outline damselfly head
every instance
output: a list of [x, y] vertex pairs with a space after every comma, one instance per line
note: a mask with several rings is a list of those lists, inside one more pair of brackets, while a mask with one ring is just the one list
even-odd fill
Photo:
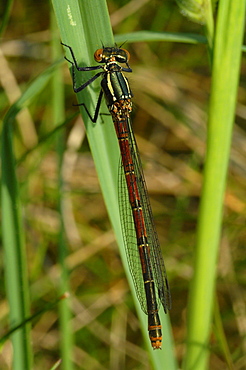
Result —
[[122, 49], [114, 47], [103, 47], [105, 48], [97, 49], [94, 54], [94, 59], [99, 63], [107, 63], [111, 61], [115, 61], [121, 63], [126, 63], [128, 62], [130, 58], [130, 54], [126, 49]]

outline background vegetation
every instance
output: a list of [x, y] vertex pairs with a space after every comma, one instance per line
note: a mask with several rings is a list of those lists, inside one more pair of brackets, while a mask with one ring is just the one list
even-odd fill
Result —
[[[22, 203], [30, 294], [31, 312], [35, 313], [55, 301], [59, 295], [68, 290], [70, 295], [71, 318], [66, 307], [55, 305], [34, 319], [31, 332], [35, 369], [50, 369], [60, 357], [64, 342], [64, 330], [68, 330], [66, 337], [71, 339], [72, 355], [68, 361], [76, 368], [94, 369], [148, 369], [152, 368], [145, 346], [130, 291], [101, 193], [89, 147], [81, 119], [74, 115], [78, 110], [71, 105], [76, 102], [67, 65], [61, 65], [63, 75], [46, 81], [45, 87], [34, 88], [26, 99], [32, 99], [31, 104], [17, 116], [14, 126], [14, 140], [20, 198]], [[129, 77], [134, 94], [133, 122], [142, 160], [172, 292], [173, 306], [170, 316], [175, 345], [175, 356], [181, 364], [185, 351], [187, 302], [189, 287], [192, 276], [199, 200], [205, 156], [207, 111], [210, 91], [210, 68], [208, 50], [204, 44], [175, 43], [162, 41], [126, 43], [124, 47], [130, 51], [133, 74]], [[243, 56], [229, 172], [226, 193], [222, 236], [221, 240], [213, 326], [209, 349], [211, 369], [244, 368], [246, 343], [245, 286], [245, 188], [246, 182], [245, 159], [246, 137], [245, 83], [246, 79], [245, 60]], [[8, 111], [9, 107], [38, 75], [63, 56], [56, 27], [48, 1], [37, 3], [29, 0], [17, 1], [13, 5], [1, 47], [0, 63], [1, 95], [1, 118]], [[191, 22], [181, 14], [176, 3], [168, 1], [108, 1], [114, 35], [143, 30], [203, 34], [201, 24]], [[8, 310], [4, 280], [4, 263], [1, 257], [0, 318], [2, 336], [9, 331]], [[0, 357], [0, 369], [11, 369], [12, 354], [11, 341], [3, 341]], [[68, 265], [69, 285], [65, 276], [62, 287], [59, 261]], [[54, 91], [61, 93], [58, 103], [53, 101]], [[69, 330], [63, 326], [67, 316], [71, 325]], [[59, 224], [61, 212], [63, 224]]]

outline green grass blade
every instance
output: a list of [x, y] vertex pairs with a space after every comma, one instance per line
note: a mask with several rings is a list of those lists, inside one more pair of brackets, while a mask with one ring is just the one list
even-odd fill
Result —
[[214, 313], [214, 319], [215, 333], [219, 343], [220, 343], [220, 347], [225, 358], [229, 370], [233, 370], [234, 368], [232, 355], [231, 355], [224, 329], [218, 301], [217, 297], [215, 298]]
[[[5, 119], [2, 134], [2, 151], [1, 155], [2, 159], [2, 224], [3, 242], [5, 266], [5, 282], [7, 295], [9, 306], [9, 315], [11, 326], [15, 325], [24, 321], [29, 314], [29, 296], [25, 249], [25, 238], [24, 229], [22, 224], [21, 207], [18, 185], [15, 170], [15, 160], [12, 145], [13, 140], [12, 135], [12, 122]], [[31, 351], [30, 324], [28, 324], [13, 333], [11, 338], [14, 352], [13, 369], [26, 370], [31, 369], [32, 358]]]
[[8, 0], [5, 4], [5, 10], [1, 16], [0, 34], [1, 37], [4, 32], [7, 26], [11, 12], [14, 1], [12, 0]]
[[51, 370], [55, 370], [58, 369], [62, 362], [62, 360], [60, 359], [52, 366], [53, 367], [49, 369]]
[[[58, 160], [57, 166], [58, 168], [58, 187], [57, 191], [58, 197], [58, 211], [60, 224], [59, 235], [59, 242], [58, 247], [59, 261], [61, 269], [60, 292], [62, 294], [66, 291], [70, 291], [70, 272], [66, 262], [66, 258], [69, 252], [65, 234], [64, 223], [64, 209], [63, 205], [66, 194], [64, 190], [65, 186], [63, 176], [63, 161], [65, 149], [65, 135], [64, 130], [56, 132], [56, 148]], [[72, 370], [73, 368], [73, 360], [71, 356], [73, 349], [73, 344], [74, 340], [73, 335], [73, 330], [71, 322], [72, 317], [70, 299], [66, 299], [60, 301], [59, 308], [59, 324], [61, 341], [60, 339], [60, 349], [62, 361], [62, 368]], [[61, 69], [57, 69], [52, 78], [52, 101], [53, 123], [54, 127], [58, 127], [58, 123], [64, 121], [65, 114], [64, 111], [64, 90], [63, 77]], [[53, 10], [51, 15], [53, 34], [57, 36], [52, 39], [52, 48], [53, 60], [56, 60], [61, 57], [61, 52], [60, 39], [58, 39], [57, 27]]]
[[[174, 358], [168, 317], [161, 313], [163, 326], [164, 338], [163, 350], [154, 352], [150, 346], [147, 329], [147, 317], [141, 310], [136, 297], [125, 254], [122, 237], [118, 203], [118, 167], [120, 154], [115, 132], [111, 118], [106, 116], [103, 119], [103, 123], [98, 121], [96, 124], [92, 124], [85, 113], [82, 106], [81, 111], [86, 127], [87, 135], [99, 178], [103, 194], [110, 218], [115, 231], [121, 254], [122, 259], [135, 301], [137, 310], [140, 318], [142, 330], [146, 340], [151, 358], [155, 368], [160, 369], [164, 363], [169, 370], [176, 369], [176, 366]], [[86, 66], [95, 65], [93, 58], [94, 51], [104, 45], [114, 45], [114, 41], [113, 37], [107, 9], [105, 1], [93, 0], [82, 1], [79, 8], [77, 1], [70, 1], [69, 6], [61, 4], [60, 1], [52, 0], [61, 34], [62, 42], [72, 46], [78, 62], [80, 66]], [[79, 103], [84, 102], [92, 113], [95, 108], [97, 99], [100, 88], [100, 82], [98, 81], [97, 88], [89, 89], [77, 95]], [[83, 82], [90, 78], [90, 72], [82, 74], [77, 74], [77, 78], [78, 84]], [[107, 107], [103, 105], [101, 112], [107, 113]], [[68, 49], [66, 51], [67, 57], [70, 57]]]
[[46, 85], [50, 79], [56, 68], [61, 64], [62, 60], [56, 62], [48, 68], [33, 81], [18, 100], [11, 106], [4, 119], [4, 122], [13, 122], [15, 118], [19, 111], [30, 104], [34, 98]]
[[69, 298], [69, 294], [67, 293], [64, 294], [56, 299], [55, 301], [45, 305], [42, 309], [36, 312], [32, 315], [28, 317], [25, 317], [25, 318], [21, 323], [16, 326], [12, 327], [9, 331], [0, 338], [0, 343], [2, 343], [8, 339], [12, 334], [27, 324], [33, 321], [39, 316], [40, 316], [45, 313], [45, 312], [50, 311], [58, 305], [61, 301], [66, 300]]
[[[38, 92], [41, 91], [49, 80], [54, 70], [58, 65], [57, 63], [49, 68], [32, 83], [18, 100], [11, 107], [3, 120], [2, 143], [2, 213], [3, 244], [5, 263], [5, 276], [7, 296], [10, 309], [10, 316], [11, 326], [21, 324], [29, 315], [29, 305], [28, 282], [26, 268], [25, 243], [25, 234], [21, 214], [21, 205], [16, 174], [15, 161], [13, 150], [13, 139], [12, 135], [13, 125], [16, 115], [22, 108], [27, 106]], [[26, 370], [31, 368], [32, 359], [30, 343], [30, 326], [28, 323], [13, 334], [14, 359], [13, 368]]]
[[120, 34], [119, 34], [115, 36], [115, 41], [120, 44], [120, 43], [127, 42], [135, 42], [146, 41], [150, 42], [157, 41], [174, 42], [187, 43], [195, 44], [202, 43], [207, 43], [206, 37], [202, 35], [197, 34], [181, 33], [161, 32], [145, 31], [138, 31], [136, 32]]
[[212, 84], [209, 108], [207, 150], [205, 170], [197, 238], [197, 245], [195, 253], [195, 269], [191, 289], [188, 316], [188, 346], [184, 369], [207, 369], [209, 350], [208, 346], [211, 324], [218, 252], [221, 228], [223, 204], [228, 164], [229, 159], [238, 83], [245, 12], [245, 1], [239, 0], [227, 0], [219, 2], [218, 17], [213, 53]]

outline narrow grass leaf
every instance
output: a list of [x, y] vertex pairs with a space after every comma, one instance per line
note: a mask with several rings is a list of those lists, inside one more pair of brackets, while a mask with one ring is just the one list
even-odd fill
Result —
[[170, 42], [189, 43], [194, 44], [203, 43], [203, 44], [207, 42], [206, 38], [202, 35], [197, 34], [181, 33], [162, 32], [142, 31], [137, 31], [135, 32], [129, 33], [119, 34], [115, 36], [115, 41], [119, 44], [125, 42], [142, 42], [163, 41]]
[[197, 243], [195, 254], [195, 267], [190, 296], [188, 315], [188, 346], [184, 369], [191, 369], [202, 370], [208, 368], [209, 350], [209, 338], [210, 334], [217, 265], [217, 260], [221, 228], [223, 204], [229, 158], [238, 84], [245, 16], [245, 0], [228, 0], [219, 2], [218, 16], [213, 55], [211, 96], [210, 97], [208, 125], [207, 150], [201, 203], [198, 226]]
[[[58, 179], [57, 190], [57, 196], [59, 220], [59, 240], [58, 249], [59, 261], [61, 269], [60, 292], [70, 291], [70, 281], [69, 270], [66, 262], [66, 258], [68, 254], [68, 246], [66, 240], [64, 225], [64, 199], [66, 196], [65, 191], [65, 186], [63, 176], [63, 161], [65, 149], [65, 135], [64, 131], [57, 131], [56, 142]], [[72, 313], [70, 307], [70, 300], [66, 299], [61, 301], [59, 305], [59, 323], [61, 340], [60, 341], [60, 353], [62, 360], [62, 365], [64, 369], [73, 370], [73, 360], [71, 356], [74, 339], [71, 318], [72, 320]], [[65, 112], [64, 111], [64, 87], [61, 69], [57, 69], [52, 77], [52, 102], [53, 122], [53, 126], [57, 127], [59, 122], [64, 121]], [[61, 57], [61, 51], [60, 39], [58, 39], [57, 26], [53, 9], [51, 9], [51, 27], [55, 36], [52, 41], [52, 48], [53, 60], [56, 60]]]
[[[15, 160], [12, 145], [13, 140], [12, 133], [12, 122], [5, 119], [2, 134], [2, 151], [1, 155], [2, 161], [2, 228], [3, 240], [5, 275], [5, 282], [7, 295], [9, 306], [9, 316], [11, 326], [23, 322], [29, 314], [29, 304], [28, 281], [26, 264], [25, 245], [24, 241], [25, 237], [24, 228], [22, 223], [21, 206], [18, 185], [15, 170]], [[26, 370], [31, 369], [32, 359], [31, 350], [30, 325], [25, 325], [13, 333], [11, 337], [14, 351], [13, 362], [13, 369]]]
[[[26, 268], [25, 241], [25, 236], [24, 227], [22, 221], [21, 204], [16, 173], [16, 167], [15, 158], [13, 150], [13, 126], [16, 115], [21, 109], [29, 104], [34, 97], [46, 84], [57, 65], [57, 63], [49, 68], [32, 83], [18, 100], [10, 108], [3, 120], [2, 141], [2, 215], [3, 243], [5, 263], [5, 277], [7, 294], [10, 310], [10, 321], [11, 325], [17, 325], [22, 323], [29, 314], [30, 309], [28, 289], [28, 280]], [[14, 333], [12, 338], [14, 350], [13, 363], [13, 368], [20, 370], [27, 370], [31, 368], [32, 360], [30, 333], [30, 325], [27, 324]]]

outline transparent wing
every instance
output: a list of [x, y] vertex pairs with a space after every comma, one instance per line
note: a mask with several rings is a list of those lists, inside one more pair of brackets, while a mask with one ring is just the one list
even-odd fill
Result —
[[141, 266], [138, 248], [135, 228], [133, 218], [131, 206], [129, 200], [128, 190], [127, 188], [124, 171], [121, 158], [120, 160], [119, 171], [118, 177], [119, 187], [119, 204], [121, 223], [123, 237], [127, 258], [129, 267], [133, 280], [136, 292], [141, 308], [146, 315], [147, 313], [147, 308], [145, 292]]
[[[156, 294], [163, 306], [165, 312], [171, 308], [171, 296], [164, 262], [155, 226], [153, 220], [153, 216], [143, 172], [140, 158], [137, 146], [130, 122], [128, 122], [129, 136], [129, 142], [136, 180], [141, 204], [143, 209], [143, 213], [150, 252], [150, 262], [155, 284]], [[141, 266], [138, 250], [137, 242], [133, 219], [131, 206], [129, 200], [128, 191], [125, 179], [124, 171], [121, 164], [119, 171], [119, 202], [122, 228], [127, 256], [130, 269], [136, 290], [137, 296], [143, 311], [147, 313], [146, 299]]]

